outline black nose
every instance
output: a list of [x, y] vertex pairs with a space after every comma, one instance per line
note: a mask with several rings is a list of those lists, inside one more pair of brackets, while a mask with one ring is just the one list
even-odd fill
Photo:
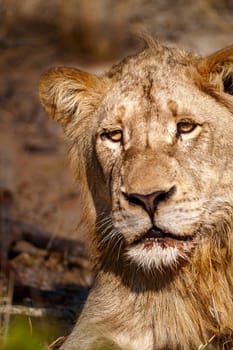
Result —
[[149, 194], [137, 194], [139, 193], [124, 194], [129, 203], [131, 203], [140, 206], [147, 212], [150, 217], [153, 223], [154, 213], [159, 203], [166, 200], [173, 195], [177, 187], [173, 186], [172, 186], [169, 191], [160, 190]]

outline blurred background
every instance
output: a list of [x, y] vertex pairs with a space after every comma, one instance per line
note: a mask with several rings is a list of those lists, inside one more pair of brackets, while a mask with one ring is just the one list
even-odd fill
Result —
[[[89, 259], [85, 247], [85, 228], [80, 220], [82, 205], [79, 200], [79, 184], [74, 185], [66, 157], [67, 149], [63, 141], [60, 127], [47, 117], [38, 100], [37, 84], [41, 74], [50, 67], [59, 65], [76, 67], [98, 74], [108, 70], [111, 65], [128, 54], [139, 50], [140, 44], [133, 33], [140, 28], [146, 30], [155, 37], [166, 42], [206, 54], [233, 43], [233, 0], [69, 0], [0, 0], [0, 264], [0, 333], [8, 334], [9, 326], [15, 320], [13, 311], [8, 315], [4, 310], [5, 306], [30, 306], [55, 310], [73, 310], [70, 315], [71, 322], [87, 293], [93, 279]], [[34, 326], [28, 321], [36, 318], [26, 312], [28, 326], [30, 333]], [[62, 331], [52, 332], [51, 339]], [[15, 350], [16, 347], [9, 345], [8, 349]]]
[[48, 41], [61, 48], [71, 51], [93, 61], [110, 59], [122, 55], [133, 43], [129, 36], [132, 26], [142, 25], [152, 34], [159, 38], [182, 43], [194, 48], [199, 47], [207, 51], [206, 45], [208, 41], [213, 46], [217, 46], [216, 41], [220, 40], [227, 41], [226, 35], [229, 39], [232, 31], [233, 0], [198, 0], [194, 1], [184, 0], [101, 0], [25, 0], [21, 2], [14, 0], [0, 0], [0, 11], [1, 29], [0, 34], [1, 46], [38, 44], [42, 45], [42, 41]]

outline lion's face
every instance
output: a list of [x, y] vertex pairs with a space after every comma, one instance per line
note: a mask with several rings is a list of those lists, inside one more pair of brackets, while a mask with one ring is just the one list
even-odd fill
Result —
[[[148, 78], [137, 77], [137, 73], [123, 77], [113, 88], [101, 106], [99, 111], [103, 116], [99, 124], [96, 139], [96, 154], [105, 178], [106, 190], [111, 195], [111, 210], [110, 214], [116, 234], [121, 234], [126, 242], [126, 256], [143, 266], [161, 268], [165, 266], [177, 264], [178, 260], [189, 258], [191, 250], [197, 245], [204, 226], [215, 225], [215, 212], [221, 206], [220, 201], [229, 201], [229, 190], [231, 193], [233, 182], [231, 176], [233, 119], [231, 113], [213, 99], [200, 91], [194, 84], [182, 81], [180, 76], [170, 73], [171, 79], [166, 76], [167, 72], [160, 76], [148, 67], [144, 67]], [[129, 88], [122, 92], [124, 84]]]
[[[113, 239], [116, 250], [119, 242], [124, 242], [119, 248], [127, 259], [147, 269], [153, 267], [162, 269], [176, 265], [183, 260], [189, 259], [194, 249], [209, 238], [207, 233], [215, 230], [219, 221], [220, 212], [232, 205], [232, 192], [233, 118], [232, 113], [227, 106], [230, 102], [226, 85], [218, 83], [213, 71], [205, 78], [209, 80], [212, 73], [215, 80], [212, 87], [216, 94], [210, 89], [212, 93], [208, 93], [201, 88], [199, 83], [191, 72], [200, 63], [196, 58], [188, 65], [183, 62], [185, 58], [181, 55], [174, 59], [175, 52], [166, 49], [164, 55], [156, 55], [145, 53], [138, 55], [127, 62], [111, 77], [105, 78], [105, 93], [99, 96], [98, 105], [91, 111], [89, 117], [84, 113], [80, 123], [75, 119], [65, 127], [68, 135], [72, 136], [74, 144], [82, 133], [92, 132], [89, 145], [89, 153], [94, 157], [95, 169], [88, 164], [86, 172], [96, 207], [97, 217], [97, 225], [102, 231], [100, 241], [107, 244]], [[73, 102], [66, 108], [62, 105], [58, 119], [72, 110], [74, 115], [78, 114], [83, 106]], [[91, 92], [92, 98], [97, 100], [98, 82], [85, 82], [86, 86], [95, 85]], [[228, 86], [230, 94], [233, 86]], [[218, 101], [217, 94], [223, 99]], [[60, 101], [62, 95], [60, 87]]]

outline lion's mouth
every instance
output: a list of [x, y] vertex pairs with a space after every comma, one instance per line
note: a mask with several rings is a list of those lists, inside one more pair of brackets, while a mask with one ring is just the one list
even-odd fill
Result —
[[138, 239], [134, 241], [133, 245], [143, 244], [145, 248], [150, 249], [156, 244], [160, 245], [163, 248], [176, 247], [178, 248], [182, 246], [186, 243], [192, 243], [194, 239], [194, 235], [186, 235], [180, 236], [173, 234], [169, 232], [165, 232], [160, 229], [156, 226], [153, 226], [149, 231], [148, 229], [147, 233]]

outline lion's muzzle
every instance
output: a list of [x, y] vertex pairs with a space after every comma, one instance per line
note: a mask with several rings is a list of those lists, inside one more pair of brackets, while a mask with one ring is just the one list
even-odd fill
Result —
[[129, 194], [123, 193], [124, 196], [130, 204], [139, 206], [143, 208], [147, 213], [149, 216], [151, 220], [152, 224], [154, 224], [154, 214], [156, 209], [160, 202], [165, 201], [169, 198], [174, 194], [176, 190], [176, 186], [172, 186], [168, 191], [160, 190], [158, 190], [148, 194], [144, 194], [134, 193]]

